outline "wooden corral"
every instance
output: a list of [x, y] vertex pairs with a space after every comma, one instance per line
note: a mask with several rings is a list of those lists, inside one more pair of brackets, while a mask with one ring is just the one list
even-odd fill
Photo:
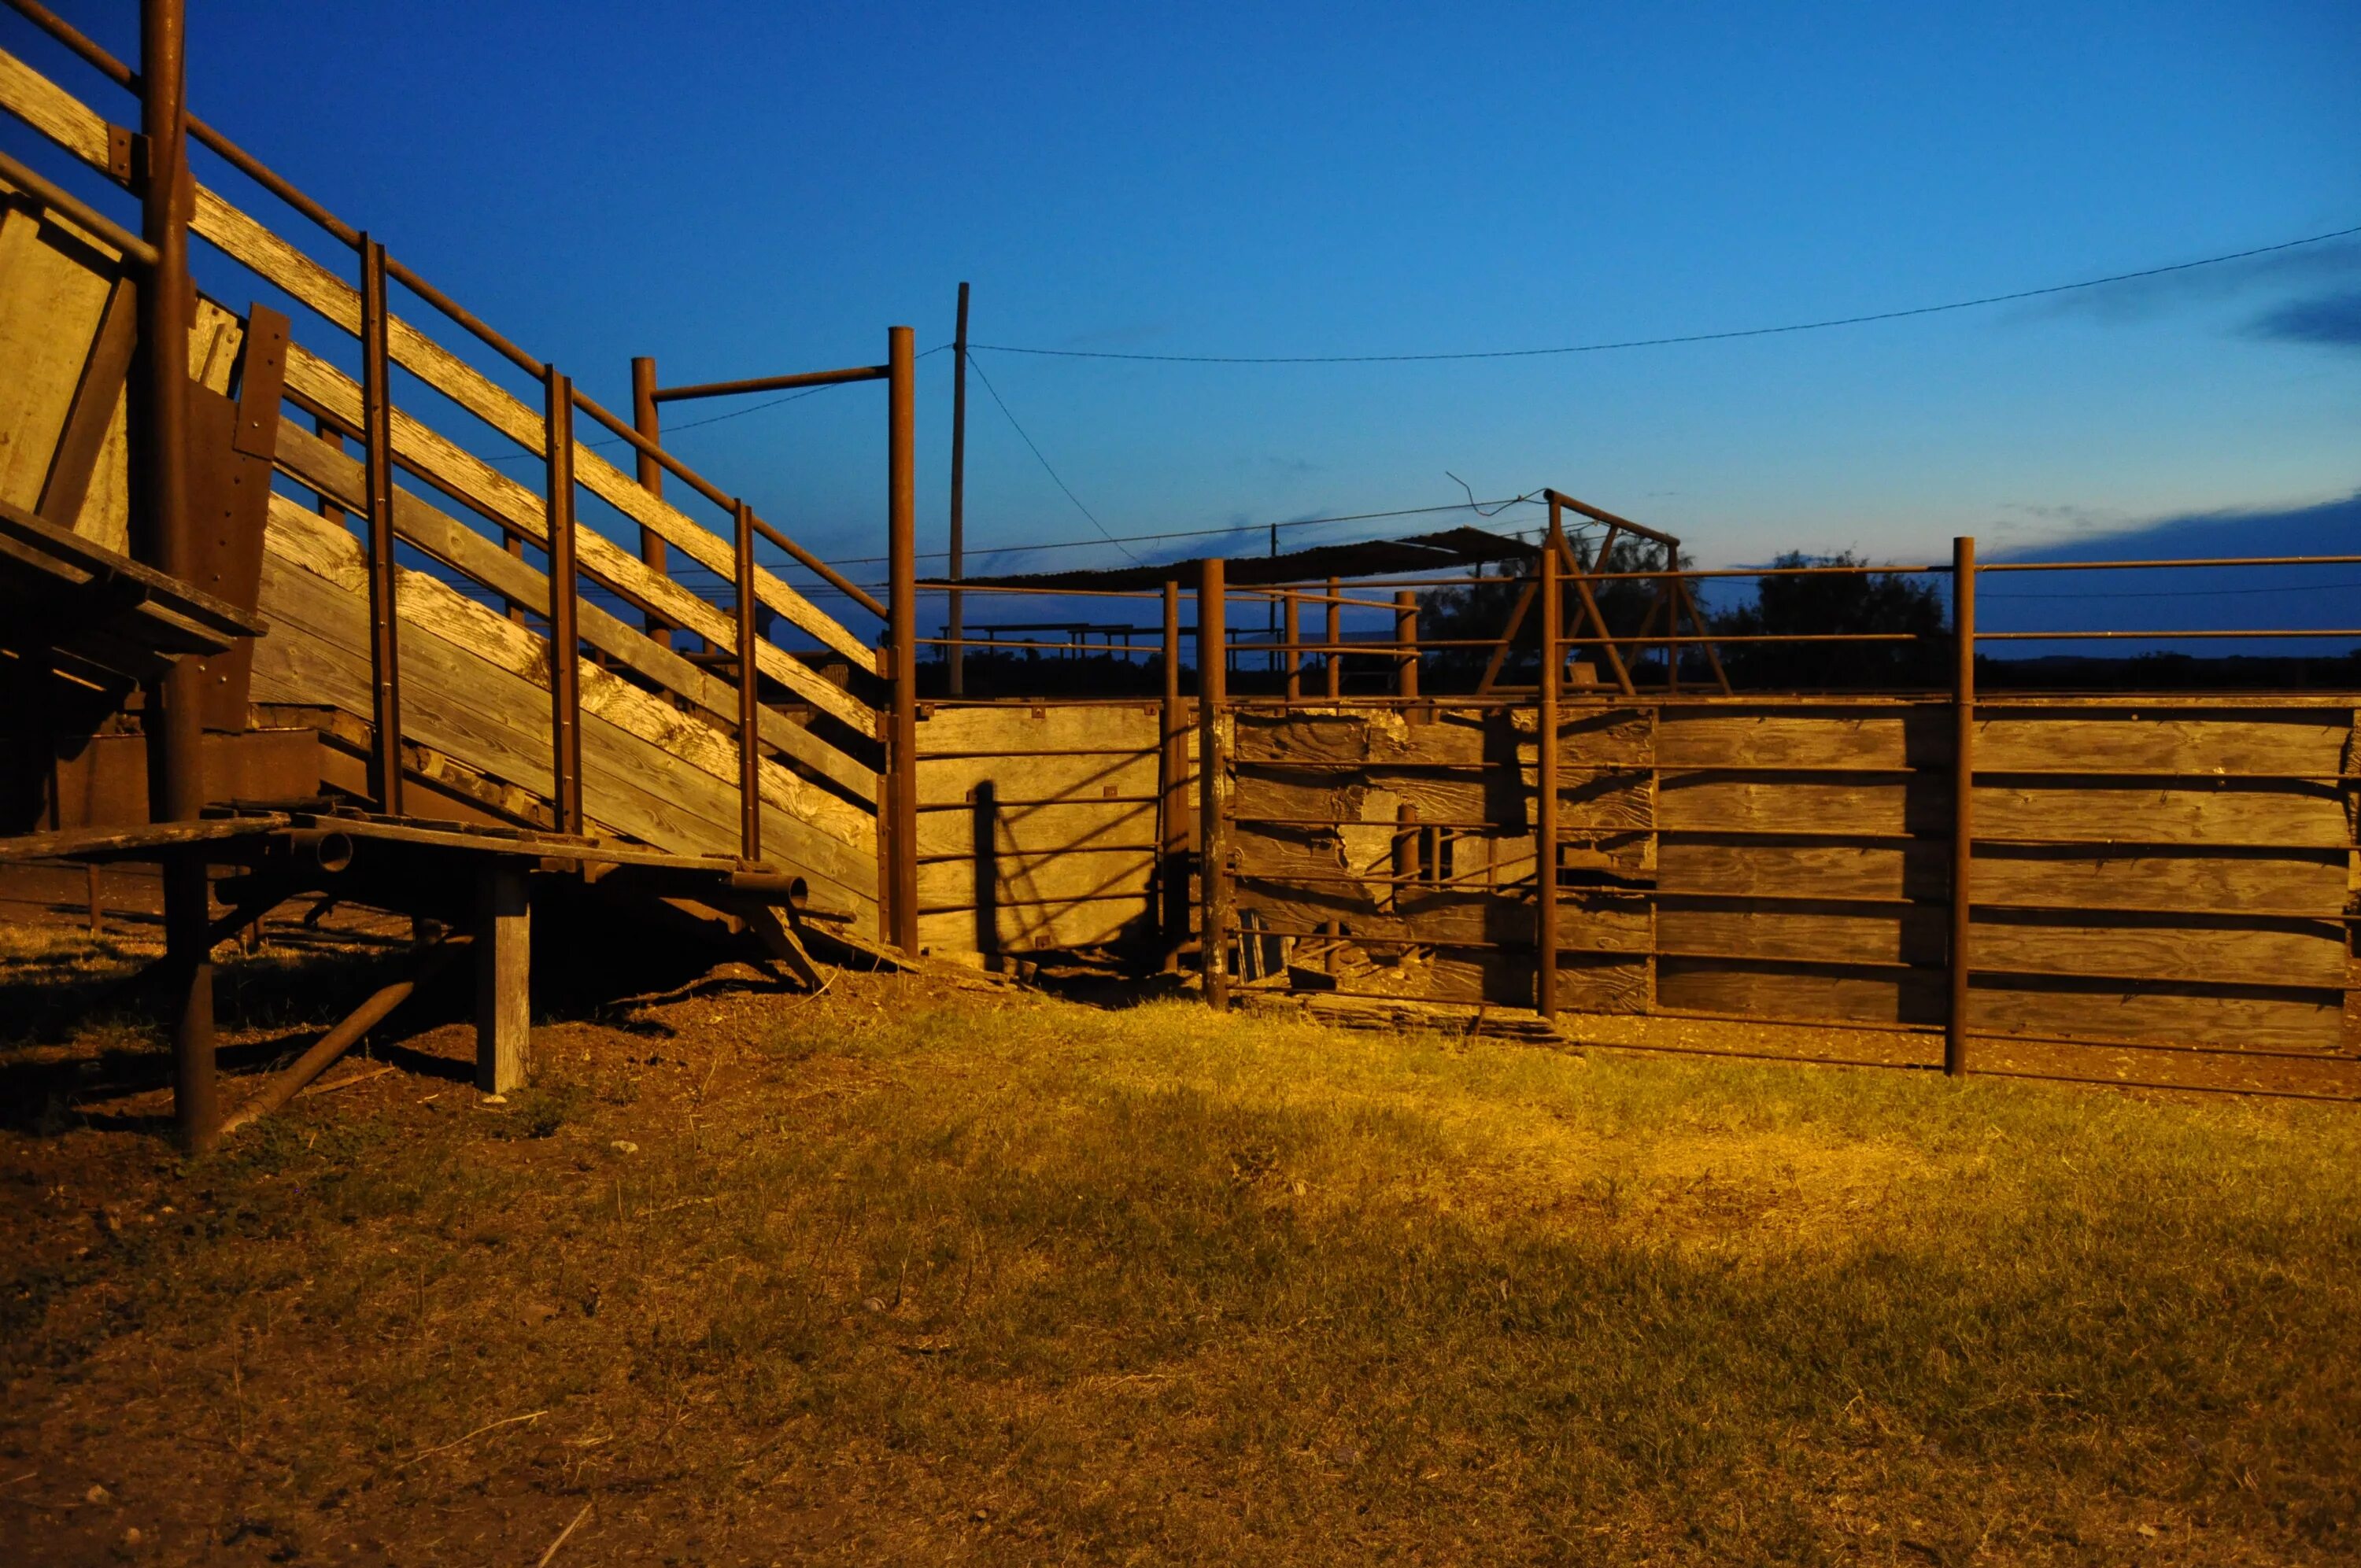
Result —
[[[890, 328], [883, 364], [665, 389], [636, 361], [631, 420], [619, 419], [203, 125], [188, 132], [330, 236], [352, 265], [328, 267], [200, 181], [146, 205], [136, 235], [13, 159], [0, 167], [0, 910], [163, 917], [175, 974], [184, 1133], [211, 1136], [209, 951], [275, 899], [321, 890], [413, 916], [428, 964], [473, 948], [484, 1084], [504, 1088], [529, 1069], [524, 967], [535, 888], [608, 898], [622, 919], [693, 919], [761, 947], [809, 983], [807, 937], [895, 962], [929, 954], [993, 967], [1051, 951], [1202, 976], [1207, 1001], [1285, 996], [1499, 1019], [1551, 1036], [2341, 1096], [2361, 1090], [2361, 1014], [2354, 1007], [2355, 695], [1978, 695], [1978, 646], [1974, 610], [1979, 568], [1967, 539], [1946, 567], [1949, 630], [1790, 634], [1829, 656], [1879, 643], [1952, 664], [1949, 690], [1734, 690], [1727, 637], [1708, 623], [1677, 539], [1552, 491], [1539, 543], [1466, 528], [1249, 560], [921, 584], [914, 562], [912, 334]], [[661, 445], [657, 408], [671, 400], [874, 379], [886, 390], [886, 600], [820, 562]], [[1055, 697], [967, 687], [964, 650], [1033, 651], [1058, 626], [1156, 662], [1163, 690]], [[132, 186], [131, 132], [3, 52], [0, 105], [104, 180]], [[1504, 608], [1480, 637], [1421, 637], [1421, 593], [1480, 582]], [[159, 91], [38, 7], [10, 1], [103, 74], [155, 100]], [[234, 299], [197, 293], [171, 257], [193, 235], [242, 286]], [[968, 603], [1033, 595], [1020, 620], [967, 622]], [[1753, 1047], [1672, 1030], [1706, 1022], [1761, 1025]], [[919, 701], [919, 648], [939, 650], [948, 699]], [[386, 992], [322, 1043], [329, 1055], [401, 999]], [[1041, 620], [1041, 598], [1093, 598], [1091, 620]], [[919, 596], [948, 595], [947, 637], [921, 636]], [[1105, 620], [1123, 599], [1160, 603], [1161, 627]], [[584, 523], [585, 496], [636, 542]], [[633, 448], [628, 475], [584, 434]], [[397, 400], [396, 370], [436, 395]]]

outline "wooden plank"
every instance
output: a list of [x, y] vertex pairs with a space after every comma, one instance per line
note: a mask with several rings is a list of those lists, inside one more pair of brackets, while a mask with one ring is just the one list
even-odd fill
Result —
[[477, 979], [477, 1087], [485, 1093], [507, 1094], [525, 1086], [531, 1068], [530, 957], [530, 913], [526, 873], [521, 866], [503, 859], [489, 859], [479, 868], [475, 939]]
[[[412, 738], [487, 773], [545, 797], [549, 785], [545, 653], [539, 656], [541, 685], [518, 670], [536, 659], [510, 649], [498, 663], [472, 651], [520, 629], [419, 573], [402, 582], [405, 729]], [[288, 633], [257, 642], [256, 701], [330, 703], [357, 717], [370, 713], [366, 605], [359, 595], [311, 569], [302, 555], [306, 541], [327, 558], [320, 563], [345, 579], [358, 576], [358, 545], [348, 536], [302, 510], [276, 506], [264, 573], [264, 602], [285, 619]], [[609, 829], [678, 852], [731, 852], [739, 840], [733, 765], [727, 784], [708, 767], [676, 765], [673, 753], [617, 727], [613, 717], [635, 711], [628, 701], [592, 707], [592, 689], [618, 680], [586, 670], [583, 739], [586, 793], [592, 817]], [[821, 794], [774, 764], [764, 763], [765, 841], [780, 846], [777, 858], [839, 887], [862, 917], [874, 921], [874, 851], [817, 828], [787, 807], [787, 790]], [[468, 634], [470, 648], [451, 643], [441, 632], [456, 627]], [[663, 707], [634, 688], [624, 688], [651, 707]]]
[[1742, 1014], [1770, 1019], [1822, 1019], [1885, 1024], [1941, 1022], [1948, 1004], [1947, 986], [1939, 970], [1806, 970], [1659, 956], [1656, 961], [1656, 989], [1659, 1008]]
[[[1654, 756], [1651, 708], [1618, 705], [1607, 707], [1562, 706], [1558, 728], [1561, 763], [1577, 766], [1631, 763], [1645, 767]], [[1535, 762], [1538, 716], [1534, 708], [1514, 708], [1493, 719], [1494, 729], [1512, 734], [1516, 758], [1528, 765]]]
[[1980, 978], [1971, 994], [1971, 1019], [1974, 1029], [1984, 1032], [2109, 1039], [2143, 1039], [2180, 1045], [2267, 1050], [2337, 1051], [2341, 1046], [2343, 997], [2334, 993], [2213, 992], [2155, 982], [2134, 990], [2095, 982], [1998, 981]]
[[[346, 330], [358, 333], [358, 293], [206, 187], [199, 185], [192, 229], [232, 258]], [[398, 316], [389, 320], [389, 347], [393, 360], [534, 455], [546, 452], [544, 415], [452, 355]], [[734, 580], [733, 545], [643, 489], [589, 447], [577, 440], [574, 457], [577, 480], [606, 501], [721, 576]], [[876, 673], [876, 652], [768, 569], [756, 567], [756, 596], [762, 603], [865, 671]]]
[[2224, 773], [2336, 773], [2340, 769], [2349, 722], [2334, 710], [2263, 709], [2244, 715], [2217, 709], [2179, 710], [2169, 696], [2151, 704], [2095, 704], [2088, 713], [2013, 709], [2002, 704], [1983, 707], [1977, 728], [1976, 760], [1981, 772], [2004, 772], [2012, 768], [2083, 768], [2094, 773], [2137, 772], [2202, 776]]
[[0, 379], [0, 499], [28, 510], [36, 510], [113, 282], [99, 268], [104, 259], [34, 210], [11, 203], [0, 207], [0, 362], [9, 372]]
[[[590, 663], [577, 659], [584, 714], [604, 717], [626, 733], [660, 749], [661, 754], [729, 784], [735, 794], [740, 761], [734, 739]], [[403, 580], [401, 615], [489, 663], [546, 689], [549, 682], [548, 641], [424, 575], [414, 573]], [[366, 567], [360, 546], [349, 532], [282, 496], [272, 496], [271, 548], [302, 559], [307, 567], [352, 592], [365, 591]], [[873, 817], [765, 760], [761, 772], [765, 800], [857, 853], [873, 853]]]
[[1115, 795], [1153, 795], [1158, 789], [1159, 758], [1153, 747], [1139, 752], [1082, 756], [918, 758], [917, 781], [919, 805], [945, 805], [966, 801], [979, 784], [991, 783], [999, 797], [1010, 801], [1104, 799], [1110, 792]]
[[1651, 970], [1647, 960], [1615, 960], [1562, 953], [1555, 978], [1557, 1007], [1560, 1013], [1641, 1014], [1650, 1011], [1653, 1001]]
[[[994, 859], [993, 902], [1076, 902], [1134, 894], [1144, 896], [1154, 864], [1152, 854], [1130, 850], [1066, 850], [1049, 855], [1006, 854]], [[969, 861], [930, 862], [919, 866], [919, 900], [922, 909], [950, 905], [971, 905], [981, 901], [978, 873], [983, 862]]]
[[1750, 829], [1839, 834], [1862, 833], [1939, 832], [1949, 828], [1948, 784], [1939, 779], [1814, 777], [1730, 772], [1664, 776], [1656, 795], [1657, 826], [1663, 829], [1730, 832]]
[[1974, 806], [1977, 837], [1983, 839], [2015, 836], [2106, 842], [2332, 845], [2348, 841], [2341, 792], [2334, 784], [2228, 780], [2169, 787], [2108, 787], [2061, 779], [2014, 785], [1978, 785]]
[[[995, 912], [995, 937], [1000, 952], [1017, 953], [1039, 949], [1092, 948], [1147, 940], [1154, 935], [1153, 914], [1144, 899], [1126, 899], [1049, 907], [1003, 908]], [[966, 955], [992, 950], [980, 945], [976, 915], [972, 910], [919, 915], [921, 951], [947, 955]]]
[[[393, 498], [398, 534], [515, 602], [540, 606], [550, 602], [547, 576], [462, 523], [399, 488]], [[735, 720], [737, 690], [588, 600], [577, 600], [577, 630], [583, 639], [622, 664], [698, 704], [708, 712]], [[359, 511], [361, 465], [321, 439], [282, 420], [278, 437], [279, 462], [289, 473], [321, 494]], [[774, 712], [763, 711], [761, 738], [862, 801], [874, 803], [876, 774]]]
[[1154, 751], [1159, 743], [1159, 711], [1156, 702], [1079, 704], [1007, 703], [969, 707], [934, 706], [930, 711], [922, 707], [917, 739], [921, 758], [953, 753], [1026, 754], [1041, 751], [1103, 748], [1115, 751]]
[[1733, 900], [1684, 901], [1668, 894], [1657, 905], [1657, 943], [1665, 952], [1704, 952], [1764, 959], [1872, 963], [1885, 962], [1941, 963], [1947, 948], [1948, 910], [1935, 905], [1869, 907]]
[[85, 163], [103, 171], [108, 167], [108, 122], [13, 55], [0, 50], [0, 104]]
[[1439, 713], [1433, 723], [1412, 723], [1400, 712], [1385, 709], [1357, 709], [1341, 713], [1300, 712], [1283, 715], [1241, 710], [1237, 715], [1240, 746], [1236, 762], [1366, 762], [1408, 764], [1475, 764], [1499, 755], [1501, 742], [1491, 735], [1482, 715]]
[[1950, 738], [1941, 708], [1861, 713], [1839, 707], [1817, 710], [1785, 707], [1735, 711], [1719, 705], [1709, 707], [1668, 707], [1663, 711], [1656, 760], [1663, 768], [1749, 766], [1910, 769], [1938, 766], [1949, 760]]
[[[538, 546], [547, 548], [546, 504], [539, 494], [449, 442], [399, 409], [392, 412], [393, 449], [399, 455]], [[736, 647], [734, 620], [675, 581], [650, 569], [639, 557], [591, 528], [577, 530], [579, 569], [627, 598], [654, 611], [661, 620], [691, 630], [717, 648]], [[766, 641], [758, 644], [756, 662], [763, 673], [863, 736], [875, 734], [876, 712], [785, 649]], [[288, 351], [288, 389], [352, 423], [360, 421], [360, 389], [335, 368], [291, 343]], [[724, 562], [724, 576], [735, 569]]]
[[[1159, 813], [1155, 802], [1120, 803], [1088, 799], [1067, 806], [995, 811], [1001, 834], [1010, 848], [1025, 850], [1104, 849], [1117, 845], [1148, 843], [1155, 837]], [[978, 829], [974, 811], [929, 811], [917, 815], [917, 852], [922, 857], [950, 854], [972, 857]]]
[[2011, 912], [1987, 912], [1973, 922], [1972, 945], [1979, 970], [2050, 974], [2098, 974], [2191, 983], [2227, 981], [2279, 985], [2341, 988], [2346, 980], [2347, 941], [2341, 923], [2242, 920], [2233, 916], [2210, 919], [2122, 913], [2072, 919]]
[[[202, 183], [195, 187], [191, 229], [216, 247], [347, 333], [359, 332], [358, 291]], [[537, 455], [544, 449], [542, 415], [398, 317], [388, 323], [392, 359], [486, 422]], [[107, 169], [107, 122], [13, 56], [0, 52], [0, 106], [7, 107], [93, 169]], [[724, 577], [732, 576], [731, 545], [645, 491], [595, 452], [577, 442], [577, 477], [599, 497]], [[876, 652], [774, 574], [757, 567], [757, 595], [762, 602], [865, 670], [876, 673]]]

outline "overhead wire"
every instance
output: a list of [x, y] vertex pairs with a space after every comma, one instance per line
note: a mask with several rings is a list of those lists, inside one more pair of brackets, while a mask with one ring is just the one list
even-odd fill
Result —
[[1489, 360], [1573, 355], [1746, 339], [1906, 319], [2062, 294], [2217, 266], [2361, 235], [2361, 224], [2332, 231], [2183, 262], [2161, 265], [2080, 280], [1928, 305], [1773, 325], [1528, 348], [1448, 352], [1279, 356], [1166, 354], [971, 344], [970, 347], [1043, 356], [1180, 364], [1233, 365], [1329, 365]]
[[1081, 500], [1057, 472], [1010, 410], [976, 358], [971, 344], [966, 358], [1004, 415], [1048, 475], [1076, 509], [1097, 529], [1107, 543], [1113, 543], [1137, 565], [1140, 562], [1123, 542], [1119, 541]]

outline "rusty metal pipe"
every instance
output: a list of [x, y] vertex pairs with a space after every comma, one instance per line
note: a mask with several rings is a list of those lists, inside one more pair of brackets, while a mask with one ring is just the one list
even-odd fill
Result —
[[841, 384], [892, 378], [893, 365], [887, 364], [659, 389], [653, 393], [653, 400], [660, 402]]
[[13, 157], [0, 151], [0, 176], [118, 250], [127, 260], [147, 270], [157, 266], [157, 248]]
[[545, 509], [549, 571], [548, 643], [552, 697], [553, 798], [557, 831], [577, 835], [584, 830], [581, 750], [577, 567], [571, 379], [553, 367], [545, 374]]
[[760, 777], [758, 623], [754, 590], [755, 574], [752, 507], [741, 500], [737, 505], [734, 543], [736, 639], [741, 854], [747, 861], [760, 861], [762, 850], [762, 812]]
[[380, 988], [288, 1067], [268, 1080], [259, 1091], [222, 1123], [224, 1134], [237, 1130], [284, 1106], [387, 1015], [445, 967], [453, 957], [471, 945], [472, 938], [461, 935], [445, 938], [425, 952], [415, 974]]
[[1223, 934], [1230, 926], [1225, 819], [1221, 784], [1224, 764], [1219, 728], [1226, 698], [1227, 659], [1225, 628], [1224, 561], [1218, 556], [1202, 560], [1198, 592], [1196, 645], [1200, 676], [1198, 765], [1201, 964], [1204, 1000], [1217, 1012], [1230, 1004], [1225, 943]]
[[895, 828], [893, 849], [893, 917], [895, 943], [910, 958], [917, 957], [919, 937], [916, 858], [917, 650], [915, 524], [915, 353], [913, 330], [906, 326], [889, 327], [888, 533], [891, 655], [890, 684], [890, 778], [887, 784]]

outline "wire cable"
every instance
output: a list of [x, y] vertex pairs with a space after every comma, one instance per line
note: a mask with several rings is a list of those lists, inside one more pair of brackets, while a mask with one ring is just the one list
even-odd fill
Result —
[[1138, 558], [1099, 521], [1065, 483], [1010, 410], [975, 357], [971, 344], [967, 360], [1008, 422], [1052, 480], [1074, 506], [1099, 532], [1106, 543], [1113, 543], [1136, 565], [1141, 564]]
[[2097, 278], [1937, 304], [1784, 324], [1543, 347], [1481, 351], [1309, 356], [1235, 356], [1159, 354], [971, 344], [970, 348], [1046, 356], [1161, 363], [1223, 365], [1325, 365], [1485, 360], [1562, 356], [1725, 341], [1784, 334], [1925, 316], [2088, 290], [2211, 267], [2361, 235], [2361, 225], [2194, 260], [2147, 268]]

